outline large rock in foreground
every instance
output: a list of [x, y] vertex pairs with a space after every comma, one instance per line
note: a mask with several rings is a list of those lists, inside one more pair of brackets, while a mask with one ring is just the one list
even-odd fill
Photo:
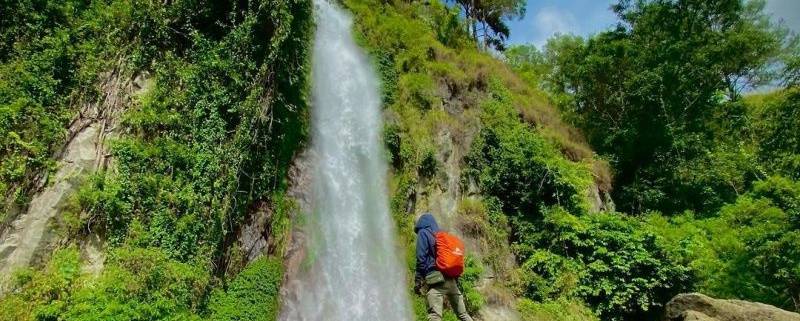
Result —
[[727, 300], [715, 299], [699, 293], [691, 293], [676, 295], [666, 306], [665, 313], [666, 311], [665, 319], [669, 321], [800, 321], [800, 314], [786, 311], [770, 305], [738, 300]]

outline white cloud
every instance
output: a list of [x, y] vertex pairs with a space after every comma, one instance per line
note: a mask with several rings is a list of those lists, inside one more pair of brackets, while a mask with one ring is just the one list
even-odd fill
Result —
[[543, 7], [536, 12], [533, 21], [533, 35], [534, 33], [533, 42], [537, 47], [541, 47], [546, 43], [547, 39], [556, 34], [576, 33], [578, 27], [577, 20], [571, 12], [567, 12], [555, 7]]

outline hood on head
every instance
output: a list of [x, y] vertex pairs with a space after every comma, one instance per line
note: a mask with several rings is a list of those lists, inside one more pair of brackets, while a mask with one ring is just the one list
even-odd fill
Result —
[[430, 229], [433, 233], [439, 231], [439, 228], [434, 217], [429, 213], [425, 213], [418, 219], [413, 232], [418, 233], [422, 229]]

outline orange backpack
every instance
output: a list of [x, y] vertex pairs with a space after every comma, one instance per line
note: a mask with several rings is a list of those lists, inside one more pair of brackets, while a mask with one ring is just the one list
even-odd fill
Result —
[[441, 231], [435, 233], [436, 245], [436, 268], [444, 275], [451, 278], [457, 278], [463, 273], [464, 267], [464, 258], [465, 250], [463, 242], [457, 236]]

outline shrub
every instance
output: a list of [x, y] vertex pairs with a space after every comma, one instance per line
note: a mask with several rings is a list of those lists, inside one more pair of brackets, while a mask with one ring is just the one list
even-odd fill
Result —
[[478, 312], [485, 303], [484, 298], [476, 288], [480, 280], [483, 273], [481, 262], [471, 255], [468, 255], [465, 261], [465, 269], [461, 277], [459, 278], [460, 284], [463, 290], [463, 294], [466, 306], [468, 311], [473, 314]]
[[17, 320], [21, 321], [34, 320], [55, 320], [64, 309], [69, 299], [69, 293], [80, 277], [80, 265], [79, 254], [76, 248], [71, 247], [56, 251], [46, 266], [40, 271], [25, 269], [17, 271], [12, 275], [11, 287], [8, 295], [0, 299], [0, 320]]
[[73, 293], [68, 307], [60, 318], [64, 320], [160, 320], [176, 318], [181, 319], [191, 319], [193, 314], [199, 312], [206, 289], [209, 285], [209, 276], [201, 266], [183, 263], [172, 260], [162, 251], [158, 249], [123, 248], [111, 252], [103, 272], [99, 278], [88, 286], [76, 288]]
[[[111, 251], [103, 273], [96, 279], [82, 279], [80, 273], [80, 263], [78, 251], [73, 248], [57, 251], [43, 271], [24, 271], [18, 274], [15, 288], [10, 295], [0, 299], [0, 306], [11, 307], [0, 312], [0, 319], [31, 320], [198, 320], [196, 313], [200, 311], [206, 289], [209, 285], [209, 276], [202, 267], [171, 260], [159, 249], [141, 249], [124, 247]], [[28, 304], [14, 308], [13, 304], [22, 300]]]
[[760, 160], [776, 174], [785, 176], [796, 180], [800, 178], [800, 139], [800, 135], [797, 130], [800, 126], [800, 90], [797, 86], [789, 89], [772, 94], [769, 100], [761, 106], [751, 106], [753, 117], [756, 121], [754, 125], [757, 134]]
[[592, 311], [579, 302], [564, 300], [560, 300], [541, 302], [536, 302], [526, 299], [521, 299], [517, 304], [517, 309], [520, 313], [523, 321], [595, 321], [599, 320]]
[[482, 119], [485, 125], [480, 134], [473, 144], [467, 163], [471, 169], [467, 174], [475, 177], [482, 190], [499, 199], [506, 213], [522, 215], [529, 219], [536, 219], [540, 217], [539, 210], [541, 206], [559, 205], [575, 213], [587, 213], [589, 208], [585, 194], [593, 180], [591, 170], [587, 164], [567, 161], [554, 146], [535, 131], [521, 122], [517, 117], [511, 101], [510, 93], [497, 82], [492, 82], [493, 98], [484, 103]]
[[523, 240], [524, 248], [519, 249], [524, 261], [522, 268], [527, 276], [523, 278], [529, 280], [527, 292], [531, 298], [550, 299], [579, 297], [591, 307], [604, 319], [617, 320], [657, 316], [663, 304], [676, 294], [686, 290], [692, 281], [688, 268], [674, 261], [661, 246], [655, 234], [643, 228], [639, 220], [614, 213], [597, 213], [576, 217], [559, 208], [546, 209], [541, 226], [529, 227], [530, 236]]
[[276, 320], [278, 314], [280, 285], [283, 277], [283, 269], [278, 259], [262, 257], [248, 264], [227, 287], [226, 291], [218, 290], [212, 294], [209, 305], [210, 319], [215, 321], [229, 320], [246, 321], [244, 320], [263, 321]]
[[733, 203], [725, 205], [715, 216], [698, 219], [689, 213], [667, 219], [652, 213], [647, 220], [649, 228], [662, 237], [660, 242], [674, 260], [690, 267], [696, 279], [696, 289], [716, 297], [745, 299], [768, 303], [787, 309], [798, 309], [794, 302], [800, 295], [796, 270], [800, 257], [798, 250], [797, 214], [800, 184], [776, 176], [756, 183], [752, 191], [742, 195]]

